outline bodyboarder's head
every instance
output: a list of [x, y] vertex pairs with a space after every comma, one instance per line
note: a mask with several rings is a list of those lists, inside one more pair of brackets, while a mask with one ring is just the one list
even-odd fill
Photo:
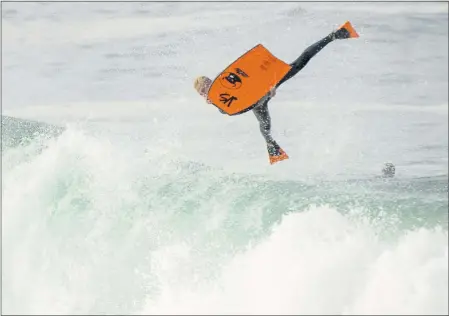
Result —
[[212, 85], [212, 80], [209, 78], [205, 76], [201, 76], [197, 78], [196, 78], [194, 82], [194, 87], [199, 94], [203, 97], [207, 99], [207, 95], [211, 85]]
[[385, 163], [383, 168], [382, 171], [382, 176], [385, 178], [391, 178], [395, 176], [395, 168], [394, 164], [390, 163]]

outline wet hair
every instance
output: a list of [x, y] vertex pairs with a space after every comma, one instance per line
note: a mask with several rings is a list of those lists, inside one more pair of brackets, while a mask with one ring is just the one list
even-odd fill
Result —
[[206, 76], [199, 76], [201, 77], [197, 77], [194, 82], [194, 88], [199, 92], [200, 92], [200, 88], [206, 83], [212, 81]]
[[385, 177], [390, 177], [388, 178], [394, 177], [395, 173], [395, 166], [391, 163], [385, 163], [383, 168], [382, 171], [382, 176]]

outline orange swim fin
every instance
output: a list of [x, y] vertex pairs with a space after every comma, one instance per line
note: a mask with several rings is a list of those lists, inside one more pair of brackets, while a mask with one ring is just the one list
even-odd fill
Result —
[[359, 36], [359, 35], [354, 28], [350, 22], [351, 21], [346, 21], [345, 23], [338, 28], [338, 30], [340, 29], [344, 29], [348, 31], [349, 35], [349, 38], [358, 38]]
[[267, 143], [267, 147], [269, 158], [270, 164], [273, 164], [283, 160], [289, 159], [288, 155], [287, 155], [281, 147], [274, 141]]

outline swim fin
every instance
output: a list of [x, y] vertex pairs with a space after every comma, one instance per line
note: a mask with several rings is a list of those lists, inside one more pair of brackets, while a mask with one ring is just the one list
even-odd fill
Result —
[[267, 147], [269, 158], [270, 164], [274, 164], [275, 163], [289, 158], [288, 156], [280, 146], [273, 140], [274, 141], [268, 142], [267, 143]]
[[342, 25], [334, 32], [335, 36], [338, 39], [353, 38], [357, 38], [360, 36], [359, 35], [356, 31], [352, 25], [349, 21], [347, 21]]

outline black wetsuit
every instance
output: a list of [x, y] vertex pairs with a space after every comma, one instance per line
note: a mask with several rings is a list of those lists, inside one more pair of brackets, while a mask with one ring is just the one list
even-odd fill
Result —
[[[311, 58], [315, 56], [320, 51], [329, 43], [336, 39], [340, 39], [349, 37], [349, 33], [344, 29], [340, 29], [339, 31], [333, 32], [319, 41], [308, 47], [294, 62], [289, 65], [293, 68], [279, 81], [275, 88], [278, 88], [282, 84], [297, 74], [300, 70], [304, 68]], [[260, 130], [267, 143], [275, 143], [271, 135], [271, 119], [268, 108], [268, 103], [271, 99], [270, 92], [258, 101], [252, 111], [253, 111], [260, 124]]]

